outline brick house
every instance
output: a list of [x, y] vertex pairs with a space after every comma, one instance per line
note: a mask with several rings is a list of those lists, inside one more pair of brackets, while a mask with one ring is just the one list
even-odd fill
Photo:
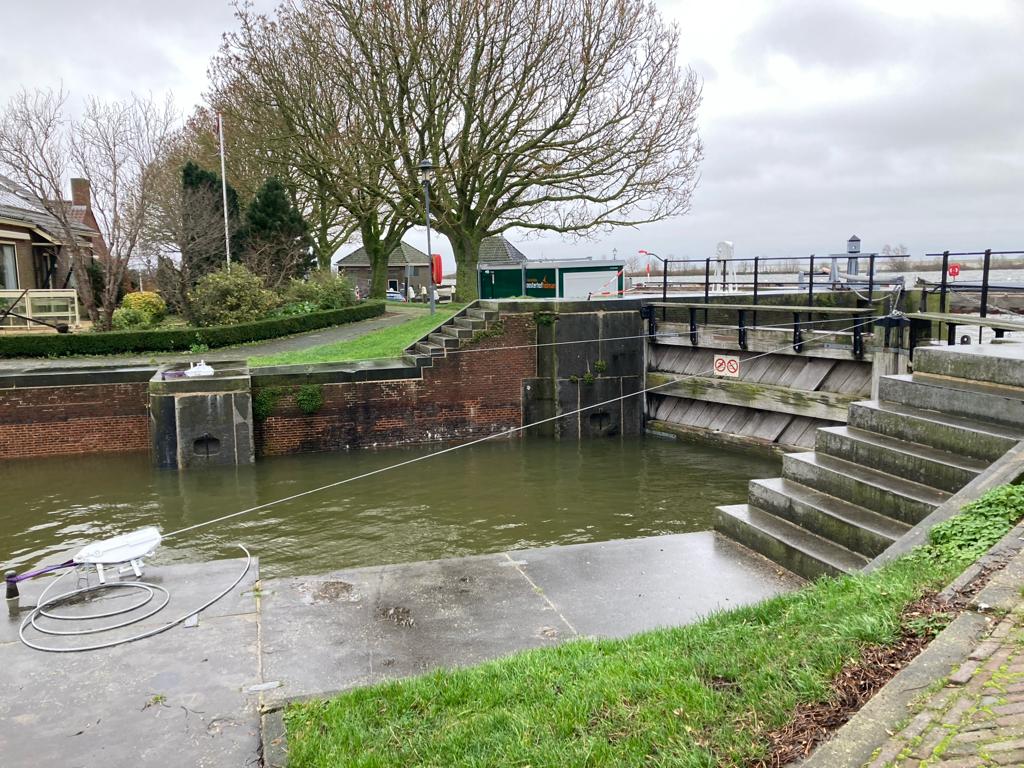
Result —
[[[430, 261], [427, 254], [402, 241], [391, 253], [388, 260], [387, 289], [406, 293], [407, 280], [417, 298], [430, 287]], [[368, 296], [371, 274], [369, 258], [364, 248], [360, 247], [342, 258], [337, 265], [338, 272], [347, 276], [363, 296]]]
[[[60, 222], [30, 193], [0, 174], [0, 312], [27, 291], [14, 310], [20, 314], [43, 318], [49, 316], [78, 323], [77, 301], [69, 261], [64, 252], [64, 229]], [[71, 179], [72, 199], [62, 203], [69, 208], [74, 234], [98, 256], [105, 254], [105, 245], [99, 232], [91, 204], [90, 184], [86, 179]], [[7, 316], [0, 326], [25, 326], [25, 321]]]

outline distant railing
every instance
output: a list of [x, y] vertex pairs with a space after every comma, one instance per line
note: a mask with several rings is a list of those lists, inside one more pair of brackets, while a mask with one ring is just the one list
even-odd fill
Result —
[[[662, 302], [667, 301], [670, 274], [674, 265], [680, 265], [685, 272], [688, 268], [682, 265], [703, 265], [703, 279], [696, 284], [703, 287], [704, 303], [709, 302], [711, 294], [733, 290], [752, 290], [754, 304], [758, 303], [760, 293], [767, 288], [795, 288], [808, 293], [807, 305], [814, 306], [814, 289], [866, 289], [868, 299], [877, 286], [903, 284], [903, 276], [889, 277], [875, 273], [879, 253], [814, 255], [803, 256], [735, 258], [723, 259], [712, 257], [701, 259], [666, 259], [649, 252], [641, 252], [660, 261], [662, 265]], [[842, 272], [839, 268], [839, 261], [854, 258], [868, 261], [868, 268], [865, 274]], [[772, 274], [789, 274], [776, 268], [784, 263], [794, 265], [798, 277], [797, 281], [772, 279]], [[883, 255], [887, 259], [909, 259], [909, 254]], [[737, 264], [752, 264], [752, 269], [741, 272], [735, 269]], [[828, 265], [824, 271], [817, 271], [824, 264]], [[806, 263], [806, 270], [800, 269]], [[698, 271], [695, 277], [701, 277]]]
[[72, 327], [80, 326], [77, 292], [73, 289], [30, 289], [26, 291], [12, 290], [0, 290], [0, 328], [32, 329], [38, 327], [52, 327], [62, 324]]
[[[985, 318], [988, 314], [990, 289], [1013, 291], [1022, 291], [1022, 285], [991, 285], [990, 278], [993, 256], [999, 257], [1010, 256], [1017, 257], [1018, 262], [1024, 255], [1024, 251], [995, 251], [988, 249], [978, 252], [956, 252], [946, 251], [939, 253], [929, 253], [925, 256], [941, 258], [941, 276], [938, 284], [925, 284], [922, 289], [921, 312], [927, 312], [927, 294], [939, 293], [939, 305], [938, 312], [941, 314], [946, 312], [948, 293], [953, 290], [948, 279], [959, 274], [960, 264], [950, 264], [950, 258], [975, 257], [982, 257], [982, 283], [956, 283], [955, 292], [979, 292], [979, 315]], [[955, 268], [955, 274], [951, 274], [951, 266]]]

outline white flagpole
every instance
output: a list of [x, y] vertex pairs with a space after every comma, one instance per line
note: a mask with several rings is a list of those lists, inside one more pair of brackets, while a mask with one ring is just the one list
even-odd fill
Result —
[[222, 191], [224, 219], [226, 254], [226, 260], [227, 270], [230, 271], [231, 263], [229, 218], [227, 192], [223, 127], [223, 119], [221, 113], [217, 112], [217, 117], [222, 183]]

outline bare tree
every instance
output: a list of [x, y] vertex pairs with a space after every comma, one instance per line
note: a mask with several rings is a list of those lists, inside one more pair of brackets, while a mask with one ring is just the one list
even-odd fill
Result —
[[[142, 249], [144, 223], [153, 198], [155, 160], [160, 157], [177, 117], [170, 100], [159, 103], [150, 98], [132, 97], [124, 101], [106, 103], [90, 97], [80, 120], [66, 118], [67, 94], [62, 91], [22, 91], [12, 99], [0, 121], [0, 161], [20, 184], [29, 190], [58, 222], [62, 230], [63, 246], [69, 250], [80, 297], [90, 318], [104, 329], [109, 328], [129, 263]], [[96, 254], [105, 282], [100, 296], [94, 296], [87, 271], [93, 256], [93, 248], [83, 243], [72, 206], [62, 197], [64, 179], [73, 172], [90, 180], [92, 207], [102, 241]]]
[[380, 133], [379, 146], [392, 146], [399, 159], [395, 181], [410, 205], [421, 203], [416, 171], [421, 159], [428, 158], [437, 169], [432, 212], [435, 227], [449, 238], [457, 260], [457, 293], [462, 300], [476, 297], [478, 248], [483, 238], [516, 227], [582, 235], [604, 228], [645, 223], [688, 212], [702, 151], [695, 123], [701, 88], [697, 76], [678, 67], [678, 31], [644, 0], [306, 0], [306, 12], [342, 29], [346, 45], [338, 46], [339, 72], [348, 79], [344, 91], [365, 117], [365, 124]]
[[884, 262], [885, 268], [889, 271], [902, 271], [906, 268], [907, 258], [900, 258], [910, 253], [904, 244], [900, 243], [894, 246], [889, 244], [884, 245], [880, 253], [883, 257], [887, 257]]
[[23, 90], [11, 98], [0, 118], [0, 167], [34, 198], [36, 202], [52, 216], [60, 230], [54, 234], [62, 240], [61, 255], [70, 263], [84, 311], [94, 322], [98, 320], [97, 299], [93, 294], [88, 269], [93, 257], [92, 244], [76, 221], [71, 208], [64, 200], [64, 184], [71, 175], [73, 152], [70, 124], [64, 113], [68, 96], [64, 91]]
[[383, 297], [386, 287], [387, 259], [407, 231], [417, 211], [395, 187], [397, 163], [393, 147], [381, 143], [381, 134], [368, 126], [375, 118], [357, 110], [351, 92], [355, 78], [341, 70], [349, 41], [334, 19], [319, 6], [299, 8], [287, 2], [271, 17], [254, 13], [246, 6], [238, 6], [239, 31], [225, 36], [225, 42], [210, 68], [212, 87], [208, 100], [231, 116], [236, 128], [249, 137], [250, 147], [264, 158], [266, 166], [287, 179], [310, 223], [320, 266], [326, 268], [335, 249], [354, 235], [359, 237], [372, 263], [371, 295]]

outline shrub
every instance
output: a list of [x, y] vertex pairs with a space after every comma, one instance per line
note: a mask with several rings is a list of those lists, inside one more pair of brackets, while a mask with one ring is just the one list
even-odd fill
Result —
[[126, 307], [122, 306], [113, 312], [111, 318], [111, 325], [114, 330], [128, 330], [144, 328], [150, 325], [148, 316], [140, 310], [130, 307]]
[[307, 415], [313, 415], [322, 408], [324, 401], [322, 384], [308, 384], [299, 387], [295, 395], [296, 403], [301, 411]]
[[203, 277], [189, 295], [195, 322], [201, 326], [216, 326], [251, 322], [264, 317], [278, 302], [277, 296], [264, 288], [261, 278], [242, 266], [236, 265], [229, 270], [219, 270]]
[[147, 325], [158, 325], [167, 315], [167, 306], [165, 302], [158, 294], [148, 291], [138, 291], [125, 295], [121, 304], [121, 308], [136, 311], [145, 316]]
[[338, 309], [355, 304], [355, 296], [353, 288], [348, 279], [341, 275], [335, 274], [325, 270], [318, 270], [312, 274], [308, 280], [292, 280], [286, 291], [286, 299], [291, 302], [308, 302], [313, 304], [321, 310]]
[[161, 328], [149, 330], [114, 331], [102, 333], [39, 334], [12, 334], [0, 336], [0, 357], [47, 357], [67, 355], [92, 355], [171, 351], [219, 347], [263, 340], [379, 316], [384, 313], [385, 306], [383, 301], [370, 301], [352, 307], [293, 316], [279, 317], [243, 324], [195, 328]]

